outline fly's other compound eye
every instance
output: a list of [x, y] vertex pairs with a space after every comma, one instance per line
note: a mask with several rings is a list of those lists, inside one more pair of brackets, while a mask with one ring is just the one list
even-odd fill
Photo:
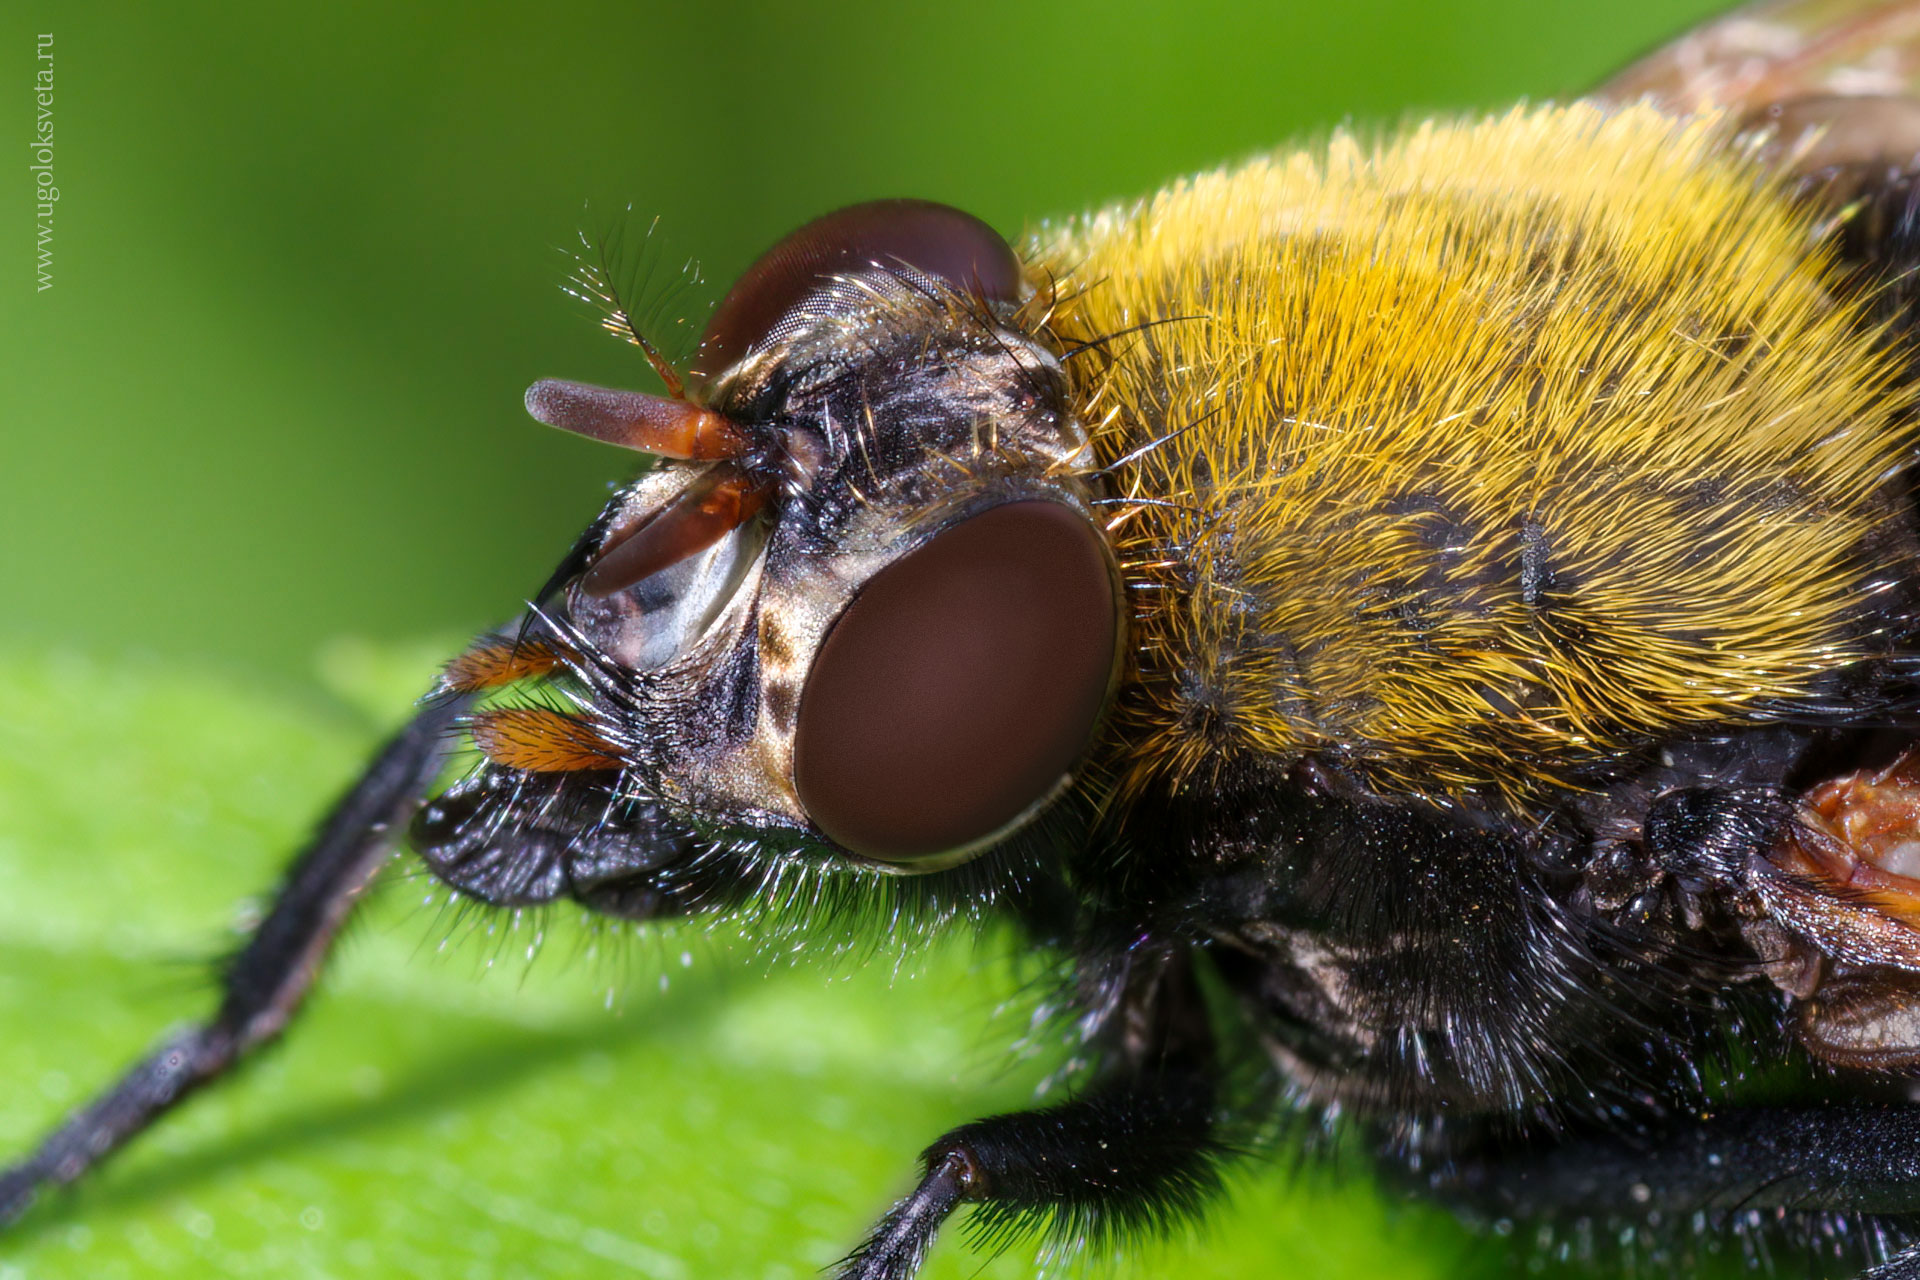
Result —
[[1086, 747], [1115, 675], [1120, 634], [1114, 576], [1103, 537], [1083, 516], [1057, 502], [1011, 502], [962, 521], [873, 577], [829, 630], [803, 687], [795, 733], [794, 779], [801, 802], [814, 824], [844, 847], [877, 861], [926, 865], [977, 847], [1048, 798]]
[[869, 267], [909, 269], [989, 301], [1017, 301], [1020, 282], [1019, 260], [1005, 240], [981, 219], [948, 206], [922, 200], [890, 199], [854, 205], [816, 219], [781, 240], [741, 276], [721, 302], [705, 330], [694, 370], [710, 377], [779, 336], [800, 305], [835, 276]]

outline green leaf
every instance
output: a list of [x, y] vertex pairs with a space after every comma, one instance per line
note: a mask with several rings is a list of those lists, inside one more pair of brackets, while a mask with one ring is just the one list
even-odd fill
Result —
[[[1051, 1055], [1013, 1052], [1031, 1007], [998, 955], [957, 940], [898, 969], [887, 959], [852, 972], [803, 960], [771, 968], [739, 947], [683, 929], [637, 933], [554, 918], [449, 912], [429, 881], [402, 866], [340, 948], [319, 993], [285, 1040], [232, 1080], [195, 1099], [75, 1191], [51, 1196], [3, 1238], [0, 1280], [48, 1277], [585, 1277], [808, 1277], [834, 1260], [911, 1180], [917, 1151], [949, 1125], [1031, 1101]], [[384, 706], [395, 720], [425, 676], [421, 656], [337, 645], [325, 665], [344, 702], [333, 705], [149, 663], [98, 664], [72, 654], [14, 646], [0, 690], [0, 1132], [13, 1152], [110, 1079], [165, 1028], [210, 1007], [210, 958], [232, 948], [298, 837], [354, 772], [379, 730], [343, 705]], [[1436, 1211], [1387, 1207], [1365, 1181], [1258, 1165], [1236, 1181], [1233, 1201], [1193, 1239], [1146, 1247], [1132, 1274], [1456, 1277], [1485, 1252]], [[938, 1244], [928, 1277], [1033, 1275], [1033, 1245], [986, 1260], [954, 1229]]]

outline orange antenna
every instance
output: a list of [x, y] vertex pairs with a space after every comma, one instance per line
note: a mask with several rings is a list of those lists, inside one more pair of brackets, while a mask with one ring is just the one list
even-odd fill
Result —
[[745, 435], [726, 417], [681, 398], [670, 398], [555, 379], [542, 379], [528, 390], [525, 403], [530, 416], [547, 425], [619, 446], [672, 459], [706, 461], [743, 457], [750, 445]]
[[625, 535], [615, 535], [598, 560], [582, 575], [581, 586], [590, 596], [608, 596], [707, 549], [758, 512], [770, 494], [770, 486], [757, 484], [735, 465], [723, 464], [708, 470], [652, 517]]
[[628, 336], [640, 348], [656, 374], [662, 381], [672, 399], [682, 401], [686, 399], [684, 382], [679, 373], [660, 351], [640, 330], [623, 311], [621, 314]]

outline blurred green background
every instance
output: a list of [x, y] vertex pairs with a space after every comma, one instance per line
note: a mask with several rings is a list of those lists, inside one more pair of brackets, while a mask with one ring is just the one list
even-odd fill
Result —
[[[232, 902], [268, 883], [281, 852], [447, 645], [515, 610], [631, 460], [529, 423], [519, 405], [525, 385], [547, 374], [644, 388], [644, 364], [558, 289], [576, 232], [657, 226], [661, 275], [696, 257], [708, 282], [662, 316], [698, 328], [706, 306], [762, 246], [810, 216], [856, 199], [908, 193], [961, 204], [1008, 232], [1350, 119], [1365, 124], [1572, 93], [1717, 6], [1672, 0], [1277, 3], [702, 4], [139, 6], [32, 1], [0, 16], [15, 109], [16, 179], [0, 209], [14, 246], [0, 301], [6, 449], [0, 472], [0, 651], [9, 661], [0, 749], [0, 1137], [11, 1150], [203, 994], [187, 959], [223, 947]], [[1028, 1098], [1041, 1066], [1001, 1067], [1004, 1025], [981, 1029], [1005, 982], [951, 954], [916, 981], [871, 971], [823, 993], [815, 973], [742, 978], [721, 959], [652, 1001], [654, 971], [679, 966], [680, 942], [631, 941], [622, 1019], [602, 1014], [605, 964], [546, 965], [485, 981], [488, 957], [522, 949], [471, 926], [438, 963], [439, 915], [396, 906], [361, 934], [309, 1025], [240, 1088], [216, 1095], [90, 1192], [42, 1211], [0, 1245], [3, 1280], [68, 1275], [808, 1275], [901, 1187], [913, 1151], [946, 1123]], [[1444, 1224], [1409, 1227], [1370, 1201], [1302, 1200], [1268, 1177], [1179, 1266], [1183, 1274], [1459, 1274], [1470, 1251]], [[31, 74], [41, 32], [52, 33], [57, 187], [49, 290], [35, 289]], [[980, 1260], [948, 1244], [931, 1275], [971, 1275]], [[1019, 1250], [989, 1274], [1030, 1271]]]
[[1243, 156], [1305, 130], [1573, 92], [1715, 6], [1662, 0], [1591, 3], [1106, 3], [486, 5], [135, 6], [39, 1], [7, 7], [21, 147], [33, 118], [25, 80], [40, 29], [55, 33], [58, 206], [51, 290], [34, 288], [32, 187], [21, 163], [6, 211], [14, 245], [0, 320], [8, 402], [0, 570], [5, 625], [111, 652], [140, 647], [203, 664], [305, 677], [317, 642], [341, 632], [389, 637], [465, 632], [508, 613], [539, 581], [629, 460], [529, 423], [519, 405], [526, 384], [548, 374], [644, 386], [650, 375], [556, 288], [577, 230], [601, 230], [631, 203], [639, 229], [657, 215], [663, 267], [696, 257], [712, 285], [686, 299], [690, 321], [765, 244], [808, 217], [851, 200], [905, 193], [957, 203], [1013, 234], [1030, 220], [1149, 191], [1172, 175]]

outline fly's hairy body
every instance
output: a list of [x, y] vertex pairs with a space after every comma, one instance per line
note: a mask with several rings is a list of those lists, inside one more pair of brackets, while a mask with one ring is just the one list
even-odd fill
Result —
[[1181, 182], [1146, 201], [1098, 213], [1046, 236], [1039, 258], [1061, 283], [1055, 327], [1086, 339], [1119, 332], [1105, 366], [1084, 360], [1076, 389], [1118, 493], [1141, 500], [1115, 524], [1116, 550], [1133, 586], [1140, 682], [1126, 698], [1129, 779], [1193, 772], [1233, 757], [1325, 755], [1389, 789], [1516, 796], [1579, 782], [1667, 738], [1802, 714], [1830, 695], [1834, 674], [1888, 650], [1887, 597], [1914, 573], [1874, 544], [1915, 430], [1858, 300], [1840, 299], [1810, 217], [1728, 137], [1724, 120], [1578, 107], [1525, 109], [1479, 123], [1427, 123], [1375, 146], [1340, 135], [1322, 152], [1279, 156]]

